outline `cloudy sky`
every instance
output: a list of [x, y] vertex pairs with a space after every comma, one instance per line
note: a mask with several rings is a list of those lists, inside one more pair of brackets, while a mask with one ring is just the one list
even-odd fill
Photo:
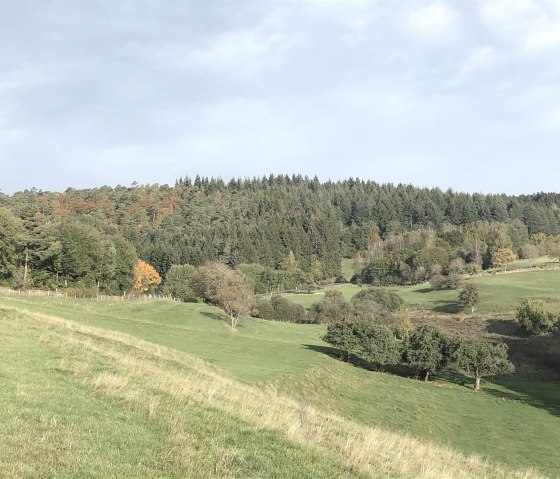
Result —
[[560, 190], [560, 1], [556, 0], [208, 0], [0, 0], [0, 190], [6, 193], [33, 187], [47, 190], [133, 183], [172, 183], [181, 175], [242, 177], [274, 173], [318, 175], [320, 179], [356, 177], [468, 191], [521, 193]]

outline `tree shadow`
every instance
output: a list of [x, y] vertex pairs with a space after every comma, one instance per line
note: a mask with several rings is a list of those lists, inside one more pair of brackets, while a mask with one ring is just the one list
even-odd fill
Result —
[[[501, 399], [513, 401], [529, 405], [546, 411], [555, 416], [560, 416], [560, 383], [556, 382], [533, 381], [507, 378], [485, 378], [486, 387], [483, 387], [483, 391], [488, 394]], [[509, 390], [504, 390], [500, 388], [506, 388]], [[489, 385], [498, 386], [493, 387]]]
[[343, 356], [337, 348], [328, 346], [304, 344], [303, 347], [310, 350], [316, 351], [342, 361], [347, 364], [366, 370], [378, 372], [383, 372], [403, 377], [414, 377], [414, 371], [404, 365], [388, 365], [381, 367], [381, 368], [371, 363], [353, 355], [347, 358]]
[[423, 294], [432, 292], [435, 290], [433, 289], [428, 287], [426, 288], [417, 289], [410, 291], [413, 293], [419, 293]]
[[202, 311], [204, 312], [200, 312], [200, 314], [210, 319], [215, 320], [224, 321], [224, 315], [219, 313], [209, 312], [208, 312]]
[[497, 319], [493, 318], [485, 321], [486, 327], [487, 332], [504, 336], [514, 336], [519, 335], [519, 329], [516, 323], [510, 319]]
[[[474, 379], [458, 372], [450, 370], [437, 376], [441, 380], [469, 390], [476, 394], [486, 394], [507, 401], [513, 401], [542, 409], [556, 416], [560, 416], [560, 382], [554, 381], [534, 381], [517, 377], [483, 377], [482, 388], [480, 393], [474, 391]], [[365, 370], [380, 371], [402, 377], [412, 378], [417, 376], [413, 370], [403, 365], [387, 366], [380, 370], [371, 364], [356, 357], [351, 356], [346, 363]], [[328, 346], [304, 344], [304, 348], [318, 352], [340, 360], [344, 360], [336, 348]]]
[[460, 312], [460, 308], [459, 304], [455, 301], [445, 301], [442, 300], [438, 301], [433, 301], [432, 303], [438, 305], [431, 309], [435, 312], [443, 313], [456, 314]]

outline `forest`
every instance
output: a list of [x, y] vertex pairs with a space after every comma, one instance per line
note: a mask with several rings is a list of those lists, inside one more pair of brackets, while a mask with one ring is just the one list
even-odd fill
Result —
[[250, 278], [256, 292], [310, 287], [323, 282], [345, 281], [341, 274], [341, 260], [353, 259], [354, 282], [374, 285], [413, 284], [434, 278], [446, 287], [446, 279], [456, 274], [503, 266], [517, 258], [530, 258], [545, 254], [560, 258], [560, 194], [549, 193], [515, 196], [500, 194], [473, 194], [403, 185], [383, 184], [351, 178], [341, 181], [327, 181], [295, 175], [272, 176], [248, 179], [180, 178], [173, 185], [133, 185], [53, 192], [31, 189], [9, 195], [0, 194], [0, 282], [5, 285], [49, 289], [65, 287], [94, 288], [113, 294], [125, 292], [133, 287], [135, 265], [139, 259], [153, 266], [163, 281], [160, 287], [164, 288], [167, 272], [175, 265], [199, 266], [217, 260]]

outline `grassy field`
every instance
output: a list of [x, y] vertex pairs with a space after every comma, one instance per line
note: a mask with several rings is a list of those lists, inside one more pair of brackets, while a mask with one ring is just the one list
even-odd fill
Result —
[[[483, 276], [469, 280], [480, 286], [481, 302], [476, 308], [477, 312], [482, 314], [495, 313], [513, 313], [519, 304], [522, 298], [535, 296], [551, 298], [553, 308], [560, 300], [560, 270], [551, 270], [541, 271], [535, 271]], [[419, 305], [438, 313], [457, 313], [458, 290], [433, 291], [428, 283], [411, 287], [398, 289], [399, 293], [408, 304]]]
[[361, 288], [352, 284], [342, 284], [340, 285], [336, 285], [307, 294], [303, 293], [289, 293], [282, 295], [285, 297], [295, 303], [303, 306], [308, 309], [313, 303], [321, 299], [327, 290], [335, 290], [340, 291], [345, 299], [348, 300], [352, 298]]
[[[522, 298], [531, 297], [545, 297], [550, 299], [549, 304], [554, 308], [560, 301], [560, 269], [556, 270], [542, 270], [515, 272], [501, 274], [487, 275], [467, 280], [479, 285], [481, 294], [481, 301], [477, 307], [477, 312], [481, 314], [507, 313], [511, 314], [515, 311]], [[447, 313], [456, 314], [458, 310], [458, 290], [448, 290], [434, 291], [428, 282], [411, 287], [394, 288], [410, 307], [418, 306], [436, 313]], [[287, 294], [283, 296], [294, 302], [308, 308], [315, 302], [321, 299], [327, 290], [333, 289], [341, 292], [345, 299], [349, 300], [360, 291], [361, 287], [349, 284], [342, 284], [308, 294]]]
[[[98, 368], [96, 356], [86, 359], [58, 349], [63, 340], [38, 342], [45, 334], [43, 321], [53, 327], [41, 314], [35, 320], [15, 321], [14, 315], [26, 318], [40, 313], [67, 319], [86, 328], [102, 328], [170, 348], [178, 354], [193, 354], [221, 368], [211, 373], [236, 381], [237, 388], [250, 388], [242, 394], [271, 394], [269, 402], [278, 396], [295, 399], [298, 418], [306, 417], [309, 411], [334, 417], [348, 428], [377, 427], [400, 438], [403, 432], [437, 449], [451, 447], [466, 455], [475, 454], [512, 468], [534, 467], [553, 478], [560, 474], [556, 458], [560, 437], [559, 384], [517, 380], [484, 382], [485, 392], [477, 394], [455, 379], [426, 384], [415, 380], [362, 370], [333, 359], [321, 339], [323, 327], [252, 320], [244, 322], [237, 332], [231, 332], [219, 318], [217, 310], [208, 306], [167, 302], [133, 303], [108, 303], [84, 300], [0, 297], [0, 306], [4, 308], [3, 335], [16, 342], [9, 355], [8, 374], [2, 370], [0, 377], [9, 385], [0, 389], [0, 410], [9, 417], [18, 414], [15, 397], [19, 393], [14, 378], [21, 377], [29, 390], [26, 394], [34, 403], [30, 407], [38, 417], [60, 396], [112, 402], [116, 398], [98, 394], [88, 397], [87, 390], [103, 372], [116, 373], [112, 360], [103, 359]], [[110, 408], [99, 403], [99, 407], [123, 415], [123, 420], [138, 432], [126, 432], [127, 441], [137, 441], [141, 449], [142, 439], [167, 449], [165, 426], [151, 424], [147, 411], [139, 412], [121, 397]], [[277, 441], [279, 458], [290, 446], [312, 470], [321, 470], [312, 457], [321, 463], [325, 448], [312, 452], [276, 424], [262, 441]], [[341, 477], [348, 472], [348, 456], [339, 452], [333, 456], [327, 451], [334, 459], [313, 477]], [[85, 363], [94, 373], [85, 387], [83, 377], [68, 382], [66, 367], [56, 366], [57, 361]], [[193, 477], [223, 477], [227, 473], [214, 469], [222, 456], [217, 453], [200, 459], [205, 465], [205, 472]], [[249, 418], [229, 411], [228, 416], [234, 430], [252, 427]], [[26, 444], [35, 434], [31, 428], [38, 419], [29, 419], [29, 438], [7, 448], [22, 449], [21, 455], [34, 454]], [[103, 454], [104, 440], [91, 446], [87, 437], [75, 439], [93, 455]], [[75, 407], [86, 415], [75, 418], [76, 424], [89, 421], [86, 412], [98, 409], [96, 403]], [[363, 456], [352, 470], [374, 477]], [[185, 476], [183, 466], [170, 465], [164, 477]], [[41, 374], [43, 385], [29, 377], [41, 365], [48, 369]], [[157, 464], [160, 459], [154, 450], [142, 455]], [[41, 390], [53, 389], [51, 396], [33, 394], [34, 385]], [[386, 468], [384, 477], [410, 477], [402, 471], [388, 473]], [[127, 453], [119, 458], [124, 469], [133, 460]], [[250, 442], [238, 455], [242, 459], [255, 444]], [[25, 353], [36, 357], [29, 363], [17, 359]], [[109, 445], [124, 439], [115, 431], [115, 437], [106, 439]], [[477, 477], [473, 471], [464, 476], [438, 475], [422, 477]], [[270, 473], [263, 477], [305, 477]], [[67, 472], [44, 477], [73, 477]], [[275, 459], [263, 469], [275, 471]], [[151, 377], [134, 379], [140, 385]], [[225, 455], [227, 441], [218, 447]], [[77, 426], [73, 434], [80, 435], [83, 428]], [[0, 448], [2, 461], [9, 454]], [[158, 391], [151, 399], [162, 401]], [[93, 461], [92, 470], [103, 466]], [[128, 419], [127, 413], [140, 416]], [[209, 415], [202, 407], [201, 416]], [[69, 457], [68, 468], [75, 461]], [[493, 472], [486, 477], [499, 477]], [[198, 361], [190, 356], [187, 362]], [[123, 475], [135, 475], [124, 470]]]
[[558, 259], [550, 256], [543, 256], [539, 257], [530, 259], [520, 259], [511, 263], [507, 265], [507, 269], [510, 270], [548, 266], [558, 265]]

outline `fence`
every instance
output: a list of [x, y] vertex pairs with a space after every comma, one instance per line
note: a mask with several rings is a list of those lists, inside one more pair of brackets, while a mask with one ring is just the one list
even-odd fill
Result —
[[124, 294], [121, 296], [116, 296], [99, 294], [93, 295], [87, 294], [80, 294], [80, 292], [74, 291], [55, 290], [57, 291], [31, 289], [21, 290], [15, 290], [10, 288], [0, 287], [0, 294], [9, 296], [28, 297], [46, 297], [59, 298], [82, 299], [87, 299], [101, 301], [147, 301], [160, 300], [177, 301], [172, 296], [151, 294], [147, 295], [129, 294]]

